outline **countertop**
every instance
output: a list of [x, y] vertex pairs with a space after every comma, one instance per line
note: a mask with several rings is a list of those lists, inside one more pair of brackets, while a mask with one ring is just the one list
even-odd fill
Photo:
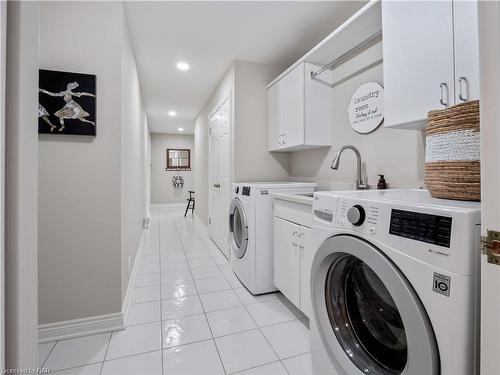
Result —
[[313, 197], [306, 196], [299, 193], [272, 193], [272, 196], [276, 199], [278, 199], [305, 205], [312, 206], [313, 204]]

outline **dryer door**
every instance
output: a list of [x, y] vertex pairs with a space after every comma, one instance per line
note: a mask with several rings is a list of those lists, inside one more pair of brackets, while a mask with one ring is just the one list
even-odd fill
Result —
[[248, 244], [248, 226], [246, 216], [241, 202], [238, 198], [234, 198], [231, 203], [230, 207], [229, 218], [229, 227], [231, 248], [234, 255], [238, 258], [242, 258], [245, 254]]
[[314, 315], [323, 344], [333, 364], [340, 374], [376, 374], [383, 375], [406, 374], [426, 374], [431, 375], [439, 373], [439, 359], [435, 337], [429, 319], [421, 302], [410, 284], [393, 262], [374, 246], [359, 238], [346, 235], [339, 235], [330, 238], [321, 246], [314, 258], [311, 274], [311, 289]]

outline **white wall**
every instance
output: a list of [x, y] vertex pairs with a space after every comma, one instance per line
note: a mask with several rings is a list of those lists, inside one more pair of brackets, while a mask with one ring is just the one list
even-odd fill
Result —
[[234, 178], [234, 182], [255, 181], [285, 181], [289, 179], [290, 157], [287, 153], [269, 153], [267, 139], [268, 134], [267, 121], [267, 94], [266, 85], [282, 71], [282, 67], [241, 61], [235, 61], [234, 66], [235, 71], [234, 124]]
[[[124, 16], [123, 4], [119, 2], [42, 2], [41, 6], [40, 29], [40, 68], [96, 74], [97, 78], [97, 137], [39, 135], [39, 324], [121, 313], [129, 278], [129, 256], [132, 264], [135, 257], [142, 231], [142, 219], [148, 211], [147, 199], [148, 187], [144, 177], [148, 172], [148, 137], [147, 122], [141, 97], [137, 70]], [[72, 30], [66, 33], [60, 29]]]
[[[219, 83], [195, 119], [195, 129], [194, 133], [195, 141], [194, 147], [195, 151], [194, 165], [195, 179], [196, 203], [196, 213], [203, 223], [208, 225], [209, 205], [209, 139], [208, 135], [209, 121], [208, 117], [210, 113], [226, 99], [231, 96], [231, 103], [234, 103], [234, 66], [231, 66], [221, 79]], [[232, 107], [232, 118], [231, 123], [234, 124], [234, 110]]]
[[122, 35], [122, 41], [121, 112], [122, 133], [121, 178], [122, 183], [121, 208], [122, 221], [121, 232], [121, 278], [122, 304], [124, 303], [129, 283], [130, 275], [142, 237], [143, 229], [143, 219], [148, 217], [148, 186], [147, 182], [149, 166], [149, 147], [148, 136], [149, 132], [147, 118], [141, 94], [141, 87], [133, 48], [127, 22], [123, 13], [123, 21], [124, 29]]
[[[151, 142], [152, 164], [151, 173], [152, 195], [152, 204], [185, 203], [189, 195], [188, 190], [195, 190], [193, 165], [194, 157], [194, 135], [169, 134], [151, 133]], [[166, 171], [166, 148], [191, 149], [191, 171]], [[181, 175], [184, 179], [184, 187], [181, 189], [174, 189], [171, 178], [175, 175]]]
[[210, 113], [228, 97], [231, 96], [231, 181], [266, 181], [289, 180], [290, 156], [287, 154], [272, 154], [267, 151], [267, 107], [266, 86], [284, 67], [239, 61], [235, 61], [231, 67], [221, 79], [218, 85], [197, 116], [195, 122], [195, 183], [197, 198], [198, 215], [204, 223], [208, 223], [208, 210], [209, 146], [208, 130], [209, 124], [208, 117]]
[[5, 193], [5, 212], [6, 218], [5, 239], [6, 325], [6, 344], [5, 348], [6, 368], [38, 368], [37, 321], [37, 275], [37, 160], [38, 144], [37, 140], [38, 62], [39, 43], [38, 38], [39, 14], [39, 2], [7, 2], [8, 17], [7, 44], [6, 106]]
[[[424, 173], [424, 152], [423, 135], [420, 131], [385, 129], [382, 124], [377, 130], [367, 135], [357, 134], [350, 126], [347, 114], [347, 108], [351, 97], [357, 87], [366, 82], [377, 81], [383, 85], [383, 78], [382, 65], [380, 64], [346, 81], [333, 89], [333, 136], [331, 140], [332, 147], [295, 152], [291, 154], [291, 179], [296, 180], [313, 181], [318, 183], [320, 190], [334, 189], [338, 186], [345, 187], [346, 183], [354, 185], [356, 174], [355, 156], [350, 150], [346, 151], [342, 156], [339, 170], [330, 170], [330, 164], [341, 146], [347, 144], [355, 145], [360, 151], [363, 162], [363, 170], [368, 176], [370, 185], [376, 185], [378, 178], [377, 174], [385, 174], [387, 182], [393, 187], [415, 187], [423, 185]], [[366, 66], [382, 57], [380, 42], [333, 72], [334, 80], [339, 80]]]

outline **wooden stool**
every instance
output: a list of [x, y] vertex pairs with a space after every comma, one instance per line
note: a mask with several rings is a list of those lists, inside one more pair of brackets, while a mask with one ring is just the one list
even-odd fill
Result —
[[189, 198], [186, 200], [188, 201], [184, 216], [184, 217], [186, 216], [189, 209], [191, 209], [191, 213], [193, 214], [194, 213], [195, 205], [194, 191], [189, 191]]

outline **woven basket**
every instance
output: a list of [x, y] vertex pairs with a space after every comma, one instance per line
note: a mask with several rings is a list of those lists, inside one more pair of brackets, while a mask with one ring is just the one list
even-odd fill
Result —
[[426, 132], [426, 149], [425, 182], [427, 188], [432, 196], [438, 198], [476, 201], [480, 201], [480, 144], [479, 133], [480, 129], [479, 112], [479, 101], [469, 101], [444, 110], [432, 111], [428, 113]]

